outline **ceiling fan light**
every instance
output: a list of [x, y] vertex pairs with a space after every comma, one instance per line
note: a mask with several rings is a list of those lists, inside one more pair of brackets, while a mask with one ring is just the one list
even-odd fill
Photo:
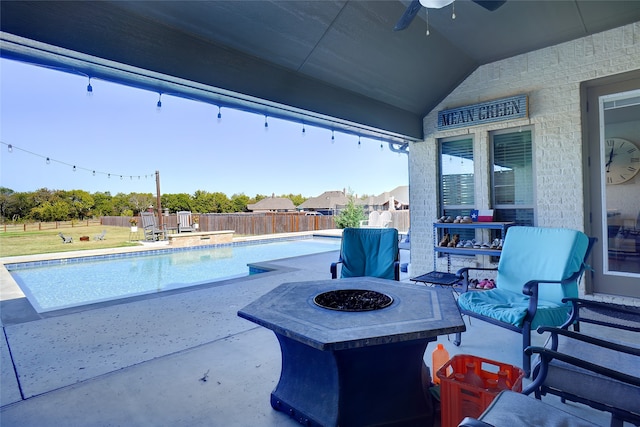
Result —
[[454, 0], [419, 0], [420, 4], [426, 8], [439, 9], [444, 7], [452, 3], [453, 3]]

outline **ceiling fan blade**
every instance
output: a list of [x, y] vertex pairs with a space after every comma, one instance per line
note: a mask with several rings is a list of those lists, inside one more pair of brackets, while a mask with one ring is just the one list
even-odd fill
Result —
[[495, 11], [505, 3], [506, 3], [506, 0], [472, 0], [473, 2], [486, 9], [490, 11]]
[[414, 19], [421, 7], [419, 0], [412, 0], [411, 4], [407, 8], [395, 26], [393, 31], [400, 31], [406, 29], [411, 23]]

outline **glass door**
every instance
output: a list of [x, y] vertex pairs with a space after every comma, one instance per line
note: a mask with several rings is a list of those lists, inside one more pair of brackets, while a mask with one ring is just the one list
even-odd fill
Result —
[[612, 93], [608, 90], [628, 88], [629, 80], [624, 84], [606, 88], [600, 87], [590, 90], [589, 105], [597, 105], [597, 118], [592, 110], [589, 114], [589, 128], [595, 131], [596, 127], [592, 120], [597, 121], [597, 132], [590, 132], [591, 190], [591, 222], [600, 243], [594, 250], [592, 257], [594, 269], [593, 282], [591, 286], [593, 292], [635, 297], [640, 297], [640, 90], [636, 79], [633, 90]]

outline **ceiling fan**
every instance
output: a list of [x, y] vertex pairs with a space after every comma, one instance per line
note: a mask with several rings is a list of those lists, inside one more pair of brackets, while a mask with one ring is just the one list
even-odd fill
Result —
[[[439, 9], [452, 3], [455, 0], [412, 0], [411, 4], [409, 5], [404, 13], [399, 20], [394, 28], [394, 31], [400, 31], [406, 29], [411, 23], [421, 8], [422, 7], [429, 9]], [[490, 11], [495, 11], [504, 4], [507, 0], [470, 0], [473, 2]]]

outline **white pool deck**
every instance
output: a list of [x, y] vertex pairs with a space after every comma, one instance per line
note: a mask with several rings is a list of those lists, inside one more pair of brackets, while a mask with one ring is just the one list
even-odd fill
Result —
[[[0, 346], [0, 426], [298, 426], [290, 417], [271, 409], [269, 397], [279, 378], [281, 358], [279, 346], [274, 333], [236, 316], [238, 310], [282, 283], [330, 278], [329, 265], [337, 259], [338, 251], [270, 262], [280, 270], [194, 289], [135, 299], [119, 304], [98, 304], [89, 308], [66, 311], [43, 318], [19, 317], [3, 325], [3, 335]], [[451, 355], [465, 353], [520, 366], [520, 335], [474, 319], [465, 334], [460, 348], [452, 345], [447, 336], [439, 337]], [[554, 396], [546, 396], [544, 400], [604, 426], [609, 424], [609, 415], [578, 404], [562, 404]], [[430, 344], [424, 359], [430, 364], [430, 354], [435, 346]], [[402, 250], [402, 262], [409, 262], [409, 252]], [[2, 299], [14, 297], [3, 293]], [[408, 280], [408, 275], [403, 273], [402, 280]]]

